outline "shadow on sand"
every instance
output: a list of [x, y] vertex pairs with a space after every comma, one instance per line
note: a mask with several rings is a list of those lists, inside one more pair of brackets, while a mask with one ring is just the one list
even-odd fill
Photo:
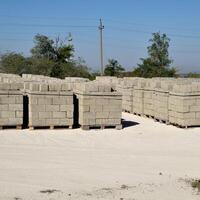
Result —
[[126, 128], [138, 125], [140, 124], [137, 122], [132, 121], [128, 121], [124, 119], [122, 119], [122, 122], [123, 128]]

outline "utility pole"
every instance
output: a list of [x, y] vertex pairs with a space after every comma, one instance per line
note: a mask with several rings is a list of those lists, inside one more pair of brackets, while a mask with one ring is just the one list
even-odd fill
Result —
[[102, 21], [100, 18], [100, 23], [99, 27], [100, 33], [100, 53], [101, 67], [101, 75], [102, 77], [104, 73], [103, 58], [103, 39], [102, 35], [104, 27], [102, 23]]

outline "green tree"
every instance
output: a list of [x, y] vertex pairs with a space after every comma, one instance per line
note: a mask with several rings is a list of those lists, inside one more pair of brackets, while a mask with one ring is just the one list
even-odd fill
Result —
[[168, 51], [170, 39], [168, 38], [166, 34], [154, 33], [153, 32], [153, 37], [154, 38], [150, 39], [151, 44], [148, 48], [147, 46], [148, 51], [148, 55], [147, 59], [141, 58], [142, 64], [138, 64], [138, 67], [133, 71], [133, 75], [135, 76], [148, 77], [157, 77], [176, 76], [176, 72], [175, 68], [170, 68], [170, 63], [171, 65], [172, 61], [169, 57], [169, 53]]
[[46, 58], [50, 60], [54, 60], [56, 62], [67, 62], [73, 55], [74, 49], [73, 45], [66, 44], [58, 37], [54, 40], [48, 38], [47, 36], [43, 35], [37, 34], [34, 39], [35, 46], [31, 49], [32, 56], [38, 58]]
[[29, 72], [27, 73], [36, 74], [48, 76], [50, 76], [53, 68], [55, 67], [56, 63], [53, 61], [46, 58], [41, 58], [29, 57], [31, 58], [27, 58], [28, 64], [29, 68], [28, 66]]
[[67, 44], [58, 37], [54, 41], [44, 35], [37, 34], [34, 39], [35, 45], [31, 50], [31, 57], [25, 57], [21, 54], [16, 53], [12, 52], [11, 53], [7, 53], [1, 56], [0, 65], [0, 71], [2, 72], [20, 74], [24, 73], [39, 74], [43, 75], [56, 77], [61, 78], [68, 76], [75, 76], [79, 77], [92, 78], [92, 76], [84, 60], [79, 58], [78, 60], [72, 60], [74, 53], [74, 49], [73, 45]]
[[1, 71], [7, 73], [19, 74], [26, 73], [28, 71], [27, 62], [23, 55], [19, 53], [11, 52], [9, 53], [7, 53], [1, 56]]
[[38, 34], [34, 37], [34, 41], [35, 45], [31, 50], [32, 56], [36, 58], [45, 58], [53, 60], [55, 59], [55, 50], [53, 44], [54, 46], [54, 41], [48, 38], [47, 36]]
[[121, 66], [117, 60], [113, 59], [109, 59], [108, 62], [109, 63], [105, 66], [104, 75], [109, 76], [118, 76], [123, 72], [126, 70]]
[[169, 59], [169, 55], [168, 51], [170, 39], [168, 38], [166, 34], [162, 34], [162, 35], [159, 33], [153, 33], [153, 37], [154, 38], [150, 39], [151, 44], [152, 42], [151, 46], [147, 47], [149, 56], [150, 59], [152, 64], [158, 67], [167, 67], [173, 62], [171, 61], [173, 60]]
[[[36, 69], [36, 71], [42, 71], [42, 73], [46, 73], [51, 76], [60, 78], [64, 76], [64, 72], [66, 71], [64, 66], [70, 66], [71, 63], [70, 60], [73, 57], [74, 49], [73, 45], [65, 44], [65, 42], [63, 41], [58, 37], [54, 40], [49, 39], [47, 36], [37, 34], [34, 39], [35, 43], [35, 47], [31, 48], [32, 57], [35, 58], [36, 64], [35, 62], [35, 67], [38, 68], [39, 66], [43, 68], [41, 70]], [[46, 69], [45, 64], [45, 62], [48, 62], [50, 67], [48, 68], [50, 69]]]
[[200, 74], [198, 73], [190, 73], [185, 77], [192, 78], [200, 78]]
[[63, 42], [58, 36], [55, 41], [54, 51], [55, 53], [55, 57], [57, 62], [66, 62], [70, 61], [70, 60], [74, 55], [74, 46], [70, 44], [65, 44], [64, 40]]
[[90, 73], [90, 68], [89, 70], [84, 60], [80, 58], [77, 59], [79, 60], [72, 60], [66, 63], [62, 63], [60, 66], [60, 70], [62, 71], [62, 77], [60, 78], [69, 77], [82, 77], [91, 79], [92, 77], [92, 75]]

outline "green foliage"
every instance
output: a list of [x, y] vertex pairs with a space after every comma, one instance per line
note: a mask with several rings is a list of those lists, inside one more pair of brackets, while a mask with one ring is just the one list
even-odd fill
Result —
[[157, 33], [153, 33], [153, 38], [149, 41], [153, 44], [147, 48], [148, 50], [148, 58], [144, 59], [145, 58], [141, 58], [142, 64], [138, 64], [138, 66], [133, 72], [133, 76], [146, 77], [146, 78], [157, 77], [171, 77], [176, 76], [176, 70], [175, 68], [171, 68], [169, 67], [172, 62], [172, 61], [169, 57], [168, 49], [169, 47], [169, 43], [170, 39], [164, 34]]
[[37, 34], [34, 38], [35, 47], [32, 48], [31, 51], [33, 57], [40, 58], [54, 59], [55, 59], [55, 51], [53, 45], [54, 43], [55, 42], [47, 37], [48, 36]]
[[67, 77], [82, 77], [91, 79], [92, 77], [91, 73], [90, 75], [90, 70], [88, 68], [85, 64], [85, 62], [79, 59], [78, 61], [71, 61], [64, 63], [59, 64], [59, 65], [54, 68], [51, 74], [51, 76], [56, 77], [62, 78]]
[[189, 78], [200, 78], [200, 74], [196, 73], [190, 73], [186, 76]]
[[118, 76], [124, 71], [126, 70], [121, 66], [117, 60], [113, 59], [109, 59], [108, 62], [109, 63], [105, 66], [104, 75], [109, 76]]
[[85, 61], [79, 58], [78, 60], [72, 60], [73, 55], [74, 53], [74, 49], [73, 45], [69, 45], [64, 43], [61, 39], [57, 37], [55, 41], [50, 39], [46, 36], [37, 34], [34, 39], [35, 45], [31, 50], [31, 56], [26, 58], [21, 54], [13, 53], [13, 52], [5, 54], [1, 56], [0, 69], [2, 72], [9, 73], [20, 74], [25, 73], [38, 74], [55, 77], [62, 78], [67, 77], [65, 76], [83, 77], [92, 79], [94, 77], [90, 73], [90, 71], [86, 65]]
[[150, 61], [151, 64], [158, 67], [168, 67], [172, 62], [173, 61], [169, 59], [169, 55], [168, 51], [170, 39], [168, 38], [166, 34], [162, 34], [162, 35], [159, 33], [153, 33], [153, 37], [154, 38], [150, 39], [151, 44], [152, 42], [151, 46], [147, 47]]
[[69, 61], [71, 57], [73, 57], [74, 48], [73, 45], [68, 45], [62, 44], [55, 50], [56, 54], [56, 61], [60, 62], [64, 62]]
[[30, 69], [26, 71], [28, 71], [28, 73], [34, 74], [38, 74], [48, 76], [50, 75], [53, 68], [55, 67], [56, 63], [53, 61], [46, 58], [41, 58], [29, 57], [31, 58], [27, 58], [28, 64], [28, 69]]
[[74, 48], [73, 45], [69, 45], [64, 43], [58, 36], [55, 41], [50, 39], [46, 36], [38, 34], [37, 34], [34, 39], [35, 45], [31, 50], [33, 57], [40, 58], [46, 58], [50, 60], [53, 60], [57, 62], [64, 62], [68, 61], [71, 57], [73, 57]]
[[3, 72], [17, 74], [21, 74], [27, 71], [27, 62], [25, 58], [24, 58], [22, 54], [11, 52], [12, 53], [7, 53], [1, 56], [1, 71]]

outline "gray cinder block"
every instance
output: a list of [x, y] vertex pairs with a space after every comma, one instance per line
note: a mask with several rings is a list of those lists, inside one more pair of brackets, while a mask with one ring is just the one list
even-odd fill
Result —
[[68, 87], [66, 82], [65, 85], [67, 86], [63, 87], [61, 82], [57, 82], [59, 83], [53, 83], [49, 84], [45, 83], [40, 83], [39, 85], [39, 89], [40, 90], [36, 91], [35, 86], [30, 88], [28, 92], [29, 102], [29, 127], [33, 127], [50, 126], [50, 127], [57, 126], [68, 126], [72, 127], [73, 123], [73, 112], [74, 108], [73, 99], [73, 95], [72, 91], [69, 91], [70, 86]]
[[[6, 81], [11, 83], [0, 83], [0, 125], [1, 127], [8, 126], [14, 126], [19, 127], [17, 126], [22, 126], [23, 120], [23, 95], [21, 91], [20, 90], [22, 84], [14, 83], [16, 84], [12, 83], [11, 82], [10, 80], [12, 76], [10, 75]], [[15, 77], [14, 75], [13, 78]]]
[[88, 127], [97, 126], [116, 126], [121, 124], [122, 101], [122, 95], [118, 92], [112, 90], [111, 86], [109, 86], [105, 84], [100, 83], [97, 81], [94, 81], [90, 82], [78, 84], [77, 83], [75, 90], [74, 90], [79, 102], [79, 123], [82, 127], [82, 128], [86, 126]]

